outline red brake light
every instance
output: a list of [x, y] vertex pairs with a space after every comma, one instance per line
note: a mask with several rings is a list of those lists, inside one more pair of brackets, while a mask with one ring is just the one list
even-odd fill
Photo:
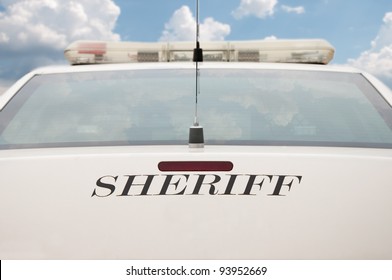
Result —
[[233, 163], [229, 161], [166, 161], [158, 163], [159, 170], [163, 172], [180, 172], [187, 171], [196, 172], [219, 171], [231, 171], [233, 168]]

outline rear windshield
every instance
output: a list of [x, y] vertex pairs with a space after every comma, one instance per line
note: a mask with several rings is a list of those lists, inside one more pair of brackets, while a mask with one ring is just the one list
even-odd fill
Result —
[[[203, 126], [206, 145], [272, 145], [327, 146], [392, 148], [392, 108], [361, 74], [291, 70], [201, 69], [200, 92], [198, 99], [198, 110], [199, 122]], [[127, 71], [93, 72], [37, 75], [27, 83], [0, 113], [0, 149], [83, 146], [187, 144], [189, 128], [193, 123], [195, 107], [195, 70], [133, 70]]]

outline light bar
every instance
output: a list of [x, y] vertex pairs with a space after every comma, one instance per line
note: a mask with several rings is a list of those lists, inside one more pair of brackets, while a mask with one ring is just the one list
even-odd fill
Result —
[[[333, 46], [326, 41], [321, 39], [314, 39], [310, 40], [271, 40], [249, 41], [233, 41], [201, 42], [201, 46], [203, 50], [203, 61], [236, 62], [255, 62], [300, 63], [327, 64], [333, 59], [334, 51]], [[195, 42], [172, 42], [168, 43], [160, 42], [149, 43], [131, 42], [80, 41], [76, 41], [70, 45], [65, 49], [65, 56], [71, 65], [86, 64], [121, 63], [154, 62], [175, 62], [184, 61], [191, 62], [193, 58], [193, 50], [195, 46]]]

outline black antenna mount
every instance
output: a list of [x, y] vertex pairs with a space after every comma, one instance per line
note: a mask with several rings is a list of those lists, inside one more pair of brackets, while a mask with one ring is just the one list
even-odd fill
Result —
[[194, 122], [189, 131], [189, 147], [194, 148], [204, 148], [204, 138], [203, 127], [199, 125], [198, 116], [198, 96], [200, 93], [200, 79], [199, 62], [203, 62], [203, 51], [200, 47], [199, 36], [199, 0], [196, 0], [196, 47], [193, 52], [193, 60], [196, 64], [196, 82], [195, 105], [195, 113]]
[[193, 62], [203, 62], [203, 49], [200, 48], [200, 43], [198, 40], [196, 43], [196, 47], [193, 52]]

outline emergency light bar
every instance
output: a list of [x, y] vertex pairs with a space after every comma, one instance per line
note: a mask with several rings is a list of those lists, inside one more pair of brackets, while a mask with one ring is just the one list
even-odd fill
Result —
[[[271, 40], [249, 41], [230, 41], [204, 42], [200, 44], [203, 49], [203, 61], [229, 62], [266, 62], [299, 63], [328, 64], [333, 59], [334, 51], [333, 46], [326, 41], [321, 39], [314, 39], [310, 40]], [[133, 42], [78, 41], [76, 41], [67, 47], [64, 52], [65, 56], [71, 65], [88, 64], [122, 63], [145, 62], [164, 62], [193, 61], [193, 56], [194, 42], [172, 42], [168, 43], [160, 42], [149, 43]]]

